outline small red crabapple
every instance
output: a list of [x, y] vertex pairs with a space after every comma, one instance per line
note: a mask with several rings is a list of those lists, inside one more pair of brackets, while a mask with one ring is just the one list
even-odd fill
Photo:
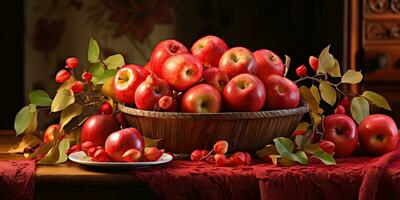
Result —
[[224, 140], [219, 140], [221, 141], [218, 141], [214, 144], [213, 149], [216, 154], [223, 154], [227, 153], [229, 144], [228, 143], [228, 142]]
[[71, 86], [71, 90], [72, 90], [74, 94], [78, 94], [82, 92], [83, 90], [84, 84], [80, 81], [75, 81]]
[[86, 82], [90, 82], [92, 79], [92, 74], [89, 72], [84, 72], [82, 75], [82, 80], [84, 80]]
[[307, 70], [305, 66], [303, 65], [301, 65], [297, 67], [296, 70], [296, 75], [300, 77], [303, 77], [307, 75]]
[[75, 57], [70, 57], [66, 59], [66, 65], [68, 66], [65, 66], [71, 69], [75, 69], [77, 67], [78, 63], [78, 59]]
[[336, 109], [334, 111], [335, 114], [345, 114], [346, 112], [345, 108], [341, 105], [338, 105]]
[[214, 157], [215, 162], [216, 166], [227, 166], [228, 162], [227, 164], [228, 161], [226, 160], [228, 160], [225, 155], [226, 154], [216, 154]]
[[333, 154], [331, 153], [335, 152], [335, 144], [333, 142], [325, 140], [323, 140], [319, 142], [319, 145], [322, 150], [329, 154]]
[[94, 154], [93, 159], [92, 157], [92, 161], [99, 162], [109, 162], [110, 160], [107, 154], [104, 149], [98, 149]]
[[195, 162], [199, 161], [202, 157], [201, 151], [197, 149], [195, 150], [191, 153], [191, 159], [194, 163]]
[[318, 66], [319, 62], [318, 58], [314, 57], [315, 56], [310, 56], [309, 59], [309, 63], [311, 68], [316, 72], [318, 70]]
[[70, 72], [66, 71], [68, 70], [63, 69], [59, 71], [56, 75], [55, 79], [57, 83], [63, 83], [67, 81], [70, 77]]

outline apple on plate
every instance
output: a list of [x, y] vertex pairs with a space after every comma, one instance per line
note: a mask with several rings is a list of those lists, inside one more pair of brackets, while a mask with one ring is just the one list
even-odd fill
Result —
[[162, 71], [163, 63], [171, 56], [181, 54], [185, 54], [189, 53], [188, 49], [180, 42], [176, 40], [168, 39], [170, 40], [165, 40], [158, 43], [154, 49], [151, 54], [150, 61], [150, 68], [152, 69], [153, 73], [157, 75], [159, 78], [163, 78]]
[[217, 89], [212, 86], [208, 84], [200, 84], [191, 88], [187, 91], [185, 93], [182, 98], [181, 110], [182, 112], [203, 113], [212, 113], [219, 112], [221, 109], [222, 103], [221, 96]]
[[260, 110], [263, 108], [266, 98], [266, 91], [264, 85], [260, 79], [253, 75], [249, 74], [240, 74], [231, 79], [226, 86], [223, 91], [223, 100], [228, 109], [235, 111], [244, 111], [255, 112]]
[[226, 85], [229, 81], [229, 78], [226, 73], [224, 73], [221, 69], [213, 67], [206, 69], [203, 73], [204, 83], [206, 83], [211, 85], [214, 87], [221, 93]]
[[202, 64], [199, 59], [190, 54], [178, 54], [180, 55], [175, 55], [168, 58], [164, 63], [162, 69], [162, 76], [164, 80], [168, 82], [172, 89], [179, 91], [184, 91], [188, 89], [192, 86], [197, 83], [202, 79], [203, 73], [203, 68]]
[[266, 82], [269, 76], [274, 75], [276, 75], [283, 76], [284, 72], [284, 64], [280, 58], [279, 56], [278, 56], [273, 52], [269, 50], [265, 49], [256, 50], [253, 54], [255, 58], [257, 67], [255, 68], [254, 75], [255, 75], [262, 80], [266, 87]]
[[159, 102], [160, 98], [166, 95], [167, 96], [172, 96], [172, 92], [167, 82], [163, 80], [156, 77], [156, 76], [152, 74], [148, 76], [147, 76], [146, 80], [139, 85], [136, 90], [135, 95], [135, 102], [136, 106], [138, 109], [147, 110], [154, 110], [154, 109]]
[[272, 75], [268, 77], [265, 83], [266, 91], [267, 95], [266, 102], [266, 107], [271, 110], [282, 109], [296, 108], [299, 104], [300, 100], [300, 94], [297, 85], [290, 80], [282, 76], [278, 75]]
[[247, 49], [248, 48], [240, 47], [235, 47], [226, 51], [221, 57], [219, 63], [219, 68], [228, 75], [229, 78], [232, 78], [239, 74], [246, 73], [254, 74], [255, 70], [257, 66], [255, 58], [252, 53], [252, 52]]
[[386, 115], [380, 114], [374, 114], [368, 116], [363, 119], [359, 125], [358, 132], [359, 130], [359, 139], [361, 147], [370, 153], [375, 154], [383, 154], [389, 152], [393, 150], [397, 147], [398, 141], [398, 129], [394, 120], [390, 117]]
[[108, 136], [106, 141], [105, 144], [105, 150], [112, 161], [120, 162], [123, 161], [122, 157], [125, 152], [131, 149], [136, 149], [140, 151], [140, 155], [143, 155], [144, 151], [144, 139], [141, 133], [135, 128], [124, 128], [126, 129], [119, 130], [112, 133]]
[[352, 118], [346, 115], [342, 114], [333, 114], [326, 117], [323, 122], [324, 126], [324, 132], [323, 130], [324, 139], [333, 142], [335, 147], [335, 155], [342, 156], [348, 156], [352, 154], [357, 147], [358, 143], [358, 130], [356, 125]]
[[103, 146], [108, 136], [113, 132], [119, 130], [120, 126], [119, 122], [111, 115], [93, 115], [87, 119], [84, 123], [82, 127], [81, 134], [81, 142], [89, 141], [93, 142], [94, 146]]
[[214, 67], [218, 67], [220, 58], [223, 54], [224, 52], [228, 50], [228, 47], [226, 43], [220, 38], [216, 36], [210, 35], [201, 38], [194, 43], [191, 49], [191, 53], [201, 61], [206, 68]]
[[149, 72], [138, 65], [130, 64], [131, 65], [126, 65], [120, 69], [118, 71], [114, 79], [114, 94], [117, 99], [121, 102], [129, 104], [134, 104], [134, 97], [136, 89], [139, 85], [139, 84], [145, 80], [145, 79], [149, 74]]

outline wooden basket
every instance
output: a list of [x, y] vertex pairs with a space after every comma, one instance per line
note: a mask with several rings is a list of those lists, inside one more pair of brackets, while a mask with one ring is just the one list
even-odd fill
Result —
[[126, 118], [130, 126], [138, 128], [145, 137], [156, 139], [160, 138], [163, 140], [159, 143], [159, 147], [174, 153], [190, 153], [196, 149], [211, 149], [214, 143], [219, 140], [223, 139], [229, 142], [229, 152], [242, 151], [253, 152], [271, 143], [273, 139], [280, 136], [289, 137], [294, 129], [300, 121], [304, 113], [308, 112], [309, 108], [307, 104], [302, 103], [300, 107], [292, 109], [254, 112], [233, 112], [211, 113], [188, 113], [166, 112], [148, 111], [140, 110], [119, 104], [118, 107], [121, 112], [125, 113]]

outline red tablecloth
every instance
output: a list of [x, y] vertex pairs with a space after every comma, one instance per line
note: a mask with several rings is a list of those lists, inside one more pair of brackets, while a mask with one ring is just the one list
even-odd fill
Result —
[[35, 161], [33, 160], [19, 159], [21, 160], [14, 160], [0, 161], [0, 200], [26, 200], [33, 199], [34, 194], [35, 178]]
[[312, 160], [308, 166], [277, 167], [270, 164], [256, 164], [251, 166], [235, 167], [216, 167], [204, 162], [195, 163], [188, 161], [173, 161], [167, 165], [138, 170], [134, 170], [133, 174], [148, 183], [155, 193], [162, 199], [277, 199], [360, 199], [364, 200], [373, 199], [400, 199], [400, 148], [380, 157], [360, 157], [338, 158], [336, 166], [326, 166], [316, 160]]

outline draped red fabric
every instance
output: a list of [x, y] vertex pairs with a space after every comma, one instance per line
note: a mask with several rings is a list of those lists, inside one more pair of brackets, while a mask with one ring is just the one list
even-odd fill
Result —
[[18, 160], [6, 160], [0, 161], [0, 200], [26, 200], [33, 199], [34, 195], [35, 177], [35, 169], [36, 169], [34, 160], [29, 160], [22, 159]]
[[194, 163], [190, 161], [175, 160], [166, 165], [134, 170], [133, 174], [148, 184], [160, 199], [266, 199], [270, 200], [279, 199], [360, 199], [364, 200], [375, 199], [400, 199], [400, 149], [397, 150], [379, 157], [365, 156], [360, 156], [345, 158], [337, 158], [337, 166], [326, 166], [319, 161], [313, 158], [308, 166], [277, 167], [271, 164], [259, 163], [251, 166], [233, 167], [218, 167], [202, 162]]

